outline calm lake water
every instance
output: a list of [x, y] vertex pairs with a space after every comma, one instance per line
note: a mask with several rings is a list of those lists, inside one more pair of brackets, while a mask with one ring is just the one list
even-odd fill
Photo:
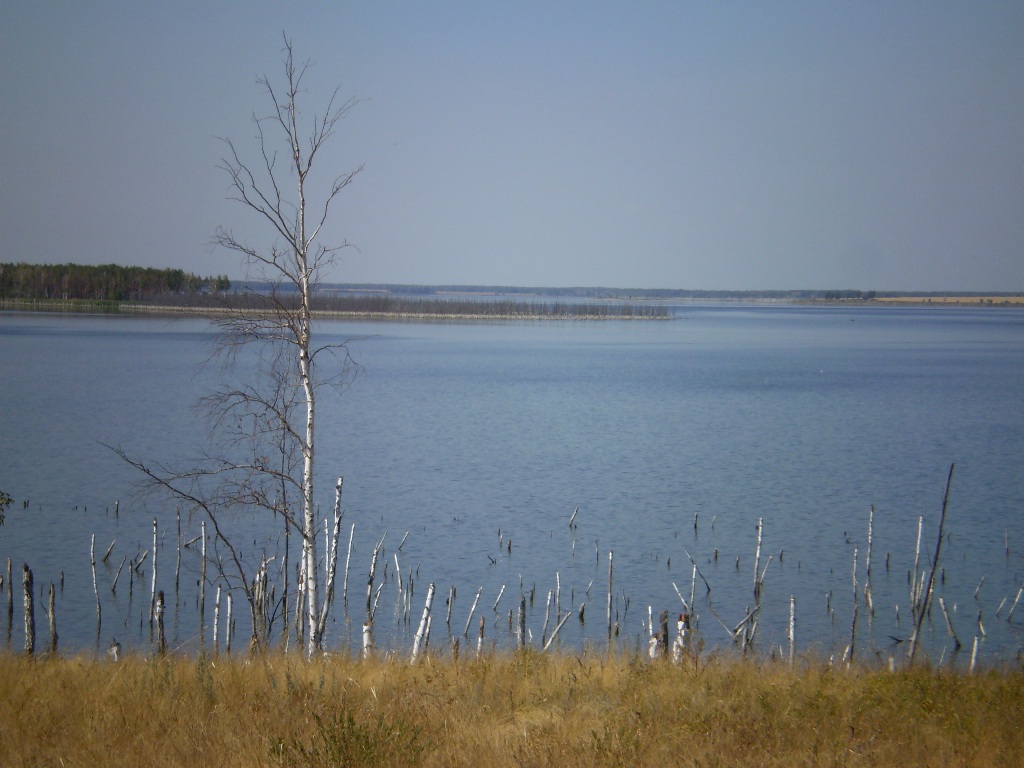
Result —
[[[1024, 578], [1024, 311], [1005, 309], [908, 309], [698, 305], [674, 307], [674, 321], [484, 324], [322, 322], [319, 342], [345, 341], [362, 370], [341, 396], [322, 401], [318, 425], [321, 508], [332, 508], [334, 477], [344, 475], [344, 546], [355, 523], [348, 607], [338, 599], [328, 637], [336, 649], [355, 646], [364, 615], [370, 553], [387, 531], [375, 587], [382, 585], [375, 622], [377, 648], [407, 653], [430, 581], [438, 585], [430, 645], [443, 648], [463, 632], [478, 588], [488, 643], [510, 647], [509, 612], [533, 594], [526, 622], [534, 644], [541, 642], [548, 591], [558, 587], [562, 611], [586, 604], [585, 621], [568, 620], [558, 639], [568, 649], [607, 643], [608, 550], [614, 550], [614, 606], [621, 644], [645, 644], [648, 608], [677, 612], [692, 590], [705, 647], [733, 647], [728, 633], [752, 607], [757, 520], [763, 519], [762, 569], [766, 567], [755, 647], [761, 654], [787, 645], [790, 598], [795, 600], [797, 650], [840, 655], [851, 640], [854, 551], [861, 594], [855, 647], [859, 658], [899, 654], [910, 629], [908, 572], [913, 568], [919, 516], [924, 518], [921, 562], [933, 555], [948, 467], [956, 465], [937, 587], [967, 656], [977, 636], [983, 663], [1019, 658], [1024, 642], [1024, 600], [1006, 620]], [[153, 517], [160, 519], [158, 587], [168, 594], [168, 629], [175, 647], [195, 648], [200, 628], [195, 598], [199, 556], [195, 544], [183, 551], [179, 589], [175, 591], [175, 503], [139, 494], [139, 476], [102, 444], [117, 445], [149, 463], [180, 463], [204, 448], [208, 425], [195, 414], [195, 401], [221, 375], [217, 366], [202, 366], [210, 351], [211, 327], [200, 319], [0, 313], [0, 487], [16, 499], [0, 532], [0, 563], [12, 558], [16, 588], [13, 647], [21, 647], [20, 564], [31, 565], [39, 594], [55, 582], [60, 648], [67, 652], [103, 650], [115, 636], [123, 645], [149, 648], [150, 559], [110, 591], [120, 564], [151, 548]], [[951, 659], [954, 646], [935, 601], [925, 648], [932, 659]], [[871, 577], [874, 614], [863, 602], [868, 513], [875, 506]], [[93, 533], [98, 562], [115, 539], [109, 560], [96, 566], [102, 612], [99, 628], [88, 554]], [[404, 580], [415, 579], [410, 618], [406, 618], [395, 572], [395, 554]], [[236, 643], [244, 645], [250, 629], [240, 593], [235, 597]], [[249, 520], [241, 530], [255, 541], [277, 536], [277, 526]], [[200, 524], [181, 506], [183, 539], [196, 537]], [[212, 642], [213, 583], [207, 589], [206, 643]], [[45, 614], [37, 611], [39, 644], [47, 642]], [[691, 555], [710, 587], [692, 582]], [[449, 632], [445, 599], [456, 587]]]

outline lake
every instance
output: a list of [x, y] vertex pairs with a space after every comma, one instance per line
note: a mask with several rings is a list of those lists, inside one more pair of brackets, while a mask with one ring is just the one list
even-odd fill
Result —
[[[332, 509], [335, 477], [344, 476], [343, 549], [355, 524], [347, 606], [339, 596], [327, 636], [335, 649], [357, 648], [365, 609], [369, 560], [375, 543], [387, 533], [374, 587], [380, 591], [374, 625], [377, 650], [407, 653], [430, 581], [437, 585], [430, 646], [444, 649], [464, 631], [475, 594], [481, 595], [474, 617], [487, 616], [486, 643], [513, 647], [510, 614], [526, 595], [528, 637], [537, 646], [544, 631], [547, 594], [558, 587], [560, 609], [586, 610], [565, 623], [557, 642], [570, 651], [607, 644], [608, 551], [614, 551], [613, 607], [620, 645], [646, 647], [648, 610], [678, 612], [691, 593], [705, 649], [734, 647], [730, 632], [752, 607], [758, 519], [763, 521], [759, 568], [765, 572], [754, 649], [763, 655], [786, 648], [792, 597], [797, 651], [840, 656], [852, 639], [854, 552], [858, 581], [857, 656], [882, 659], [902, 653], [910, 630], [909, 597], [919, 518], [923, 518], [921, 567], [933, 556], [948, 469], [956, 462], [936, 590], [964, 647], [958, 654], [936, 603], [923, 646], [931, 659], [963, 662], [977, 636], [982, 664], [1018, 658], [1024, 645], [1024, 604], [1007, 620], [1024, 574], [1024, 311], [1009, 309], [693, 305], [674, 306], [672, 321], [533, 322], [489, 324], [321, 322], [317, 343], [346, 342], [361, 371], [339, 396], [322, 400], [318, 414], [318, 496], [323, 512]], [[176, 506], [185, 542], [199, 535], [199, 523], [182, 504], [139, 492], [140, 476], [104, 445], [118, 446], [147, 463], [183, 464], [204, 448], [209, 427], [194, 403], [223, 374], [207, 360], [213, 331], [202, 319], [0, 313], [0, 357], [2, 361], [0, 487], [15, 499], [0, 530], [0, 563], [12, 558], [16, 590], [13, 647], [21, 647], [21, 563], [31, 565], [39, 595], [54, 582], [61, 651], [102, 652], [115, 636], [125, 646], [149, 649], [150, 558], [135, 571], [127, 564], [113, 593], [119, 565], [151, 548], [153, 519], [160, 521], [157, 587], [168, 594], [171, 645], [190, 651], [198, 645], [198, 544], [183, 548], [176, 590]], [[278, 535], [280, 525], [250, 519], [237, 522], [251, 554]], [[870, 611], [864, 600], [868, 515], [874, 506]], [[244, 647], [250, 629], [240, 593], [235, 596], [236, 643]], [[214, 577], [206, 589], [205, 644], [212, 643]], [[101, 613], [99, 624], [88, 551], [94, 534]], [[36, 612], [40, 646], [46, 643], [45, 614]], [[446, 599], [455, 587], [448, 628]]]

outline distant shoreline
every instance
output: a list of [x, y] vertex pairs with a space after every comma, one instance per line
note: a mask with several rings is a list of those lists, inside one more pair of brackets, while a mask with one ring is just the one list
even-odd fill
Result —
[[[637, 307], [674, 304], [706, 305], [714, 303], [742, 305], [871, 308], [897, 307], [914, 308], [1003, 308], [1024, 309], [1024, 295], [990, 294], [964, 295], [887, 295], [870, 298], [808, 298], [708, 296], [671, 298], [633, 298], [618, 311], [594, 312], [594, 305], [625, 301], [621, 299], [592, 300], [579, 306], [578, 314], [563, 306], [558, 312], [540, 311], [536, 302], [522, 302], [523, 311], [480, 312], [481, 302], [473, 296], [496, 295], [467, 292], [445, 294], [444, 311], [314, 309], [313, 316], [329, 319], [345, 319], [390, 322], [476, 322], [561, 321], [566, 322], [618, 320], [664, 321], [673, 319], [672, 314], [637, 311]], [[136, 314], [178, 316], [215, 316], [232, 312], [227, 307], [77, 299], [0, 299], [0, 311], [96, 314]], [[415, 306], [416, 299], [410, 299], [409, 306]]]
[[[315, 309], [311, 312], [316, 318], [401, 322], [497, 322], [542, 321], [587, 322], [617, 320], [622, 321], [663, 321], [675, 319], [669, 314], [647, 314], [626, 312], [590, 313], [544, 313], [535, 311], [488, 313], [465, 311], [435, 312], [401, 311], [356, 311]], [[82, 300], [0, 300], [0, 311], [14, 311], [48, 313], [93, 314], [140, 314], [160, 316], [217, 316], [245, 310], [210, 306], [162, 305], [125, 302], [105, 302]], [[458, 308], [458, 302], [453, 302], [453, 310]]]

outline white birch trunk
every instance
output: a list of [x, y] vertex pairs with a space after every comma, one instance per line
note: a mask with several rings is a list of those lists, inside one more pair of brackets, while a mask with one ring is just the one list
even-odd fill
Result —
[[362, 659], [368, 659], [372, 656], [373, 646], [373, 636], [372, 629], [373, 625], [371, 620], [367, 619], [362, 628]]
[[425, 638], [431, 609], [435, 591], [435, 583], [430, 583], [427, 594], [424, 609], [418, 629], [414, 639], [414, 643], [412, 652], [411, 663], [415, 663], [418, 657]]
[[468, 638], [468, 633], [472, 620], [475, 611], [482, 592], [483, 587], [481, 586], [476, 594], [474, 601], [473, 601], [469, 615], [467, 619], [466, 625], [463, 636]]

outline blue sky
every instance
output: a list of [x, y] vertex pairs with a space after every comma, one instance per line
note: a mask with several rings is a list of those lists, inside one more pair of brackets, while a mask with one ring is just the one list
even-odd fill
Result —
[[216, 167], [227, 135], [245, 151], [253, 149], [251, 115], [267, 110], [256, 77], [280, 78], [282, 31], [292, 38], [298, 57], [313, 59], [305, 107], [317, 112], [334, 86], [362, 100], [343, 124], [318, 165], [324, 180], [363, 163], [365, 169], [345, 192], [325, 236], [354, 243], [327, 281], [722, 289], [850, 288], [888, 290], [1024, 290], [1024, 5], [1019, 2], [712, 2], [39, 3], [7, 2], [0, 31], [0, 261], [133, 263], [241, 277], [246, 271], [235, 254], [210, 250], [209, 239], [220, 224], [256, 243], [271, 238], [239, 205], [226, 201], [227, 179]]

